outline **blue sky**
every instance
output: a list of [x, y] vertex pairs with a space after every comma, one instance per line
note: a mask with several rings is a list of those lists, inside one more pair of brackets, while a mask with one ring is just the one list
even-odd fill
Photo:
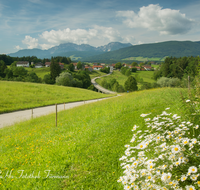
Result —
[[89, 44], [96, 47], [108, 44], [110, 42], [117, 42], [130, 43], [134, 45], [138, 44], [159, 42], [173, 40], [178, 40], [182, 41], [187, 40], [196, 41], [200, 41], [200, 1], [194, 0], [159, 0], [97, 0], [99, 1], [91, 0], [26, 0], [0, 0], [0, 54], [16, 52], [21, 49], [33, 49], [31, 48], [48, 49], [59, 44], [69, 42], [79, 44]]

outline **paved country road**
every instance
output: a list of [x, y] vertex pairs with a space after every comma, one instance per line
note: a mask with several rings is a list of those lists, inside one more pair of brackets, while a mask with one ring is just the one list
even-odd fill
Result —
[[95, 87], [97, 89], [102, 92], [106, 94], [113, 94], [117, 93], [104, 88], [94, 81], [96, 80], [96, 79], [110, 75], [111, 73], [108, 74], [100, 77], [96, 77], [91, 80], [91, 82]]
[[[19, 122], [31, 119], [32, 117], [32, 109], [28, 109], [28, 110], [17, 111], [9, 113], [0, 114], [0, 128], [1, 128], [15, 124], [17, 122]], [[91, 100], [76, 102], [68, 103], [64, 105], [65, 104], [61, 104], [57, 105], [57, 110], [60, 111], [65, 109], [69, 109], [82, 105], [98, 101], [106, 99], [109, 99], [107, 98], [102, 98], [100, 99]], [[50, 106], [41, 107], [37, 108], [33, 108], [33, 118], [39, 117], [43, 115], [47, 115], [53, 113], [55, 113], [55, 105], [52, 105]], [[113, 97], [108, 97], [111, 98]]]

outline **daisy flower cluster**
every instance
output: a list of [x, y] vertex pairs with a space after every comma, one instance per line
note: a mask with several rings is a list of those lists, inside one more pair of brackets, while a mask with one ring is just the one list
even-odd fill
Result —
[[130, 145], [126, 145], [125, 155], [120, 158], [122, 170], [124, 168], [124, 175], [117, 180], [122, 183], [125, 189], [142, 190], [147, 190], [151, 189], [160, 190], [174, 189], [181, 190], [191, 190], [200, 189], [200, 140], [199, 125], [195, 125], [191, 122], [181, 121], [181, 117], [176, 114], [167, 113], [168, 108], [158, 116], [154, 117], [150, 117], [150, 114], [142, 114], [141, 117], [144, 117], [145, 125], [144, 129], [140, 129], [140, 127], [135, 125], [132, 130], [134, 134], [130, 142]]

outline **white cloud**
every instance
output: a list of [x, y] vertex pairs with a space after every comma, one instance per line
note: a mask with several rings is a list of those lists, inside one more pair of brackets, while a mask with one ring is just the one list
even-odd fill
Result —
[[[40, 47], [44, 50], [48, 49], [54, 46], [59, 45], [63, 43], [69, 43], [67, 42], [78, 44], [87, 44], [94, 45], [93, 43], [97, 41], [103, 44], [111, 42], [121, 41], [126, 42], [130, 42], [135, 38], [131, 36], [126, 36], [126, 38], [122, 38], [117, 30], [115, 30], [111, 27], [98, 26], [96, 25], [92, 28], [87, 30], [83, 29], [80, 29], [72, 30], [69, 28], [67, 28], [63, 30], [56, 30], [46, 31], [41, 34], [38, 39], [32, 37], [27, 35], [25, 38], [22, 42], [27, 45], [28, 49], [31, 49], [35, 48]], [[38, 42], [40, 41], [44, 42], [42, 43]]]
[[40, 36], [40, 37], [48, 42], [48, 43], [56, 45], [69, 42], [79, 44], [86, 44], [91, 42], [92, 40], [97, 38], [103, 40], [108, 40], [109, 42], [118, 40], [120, 39], [121, 40], [119, 32], [115, 30], [111, 27], [95, 26], [94, 27], [94, 28], [86, 30], [84, 29], [80, 29], [72, 30], [69, 28], [67, 28], [63, 30], [59, 30], [55, 31], [56, 30], [47, 31], [43, 32]]
[[55, 45], [47, 44], [39, 44], [39, 46], [43, 49], [41, 50], [46, 50], [51, 48]]
[[192, 19], [190, 19], [186, 18], [185, 14], [181, 14], [179, 10], [166, 9], [162, 9], [159, 5], [155, 5], [151, 4], [146, 7], [145, 6], [141, 7], [137, 15], [134, 11], [118, 11], [117, 14], [118, 17], [125, 17], [124, 23], [129, 27], [132, 28], [146, 28], [153, 31], [159, 31], [161, 35], [162, 34], [171, 34], [169, 35], [182, 34], [187, 33], [191, 28], [194, 22]]
[[14, 47], [16, 48], [14, 49], [20, 50], [24, 48], [22, 48], [18, 45]]
[[23, 43], [27, 45], [28, 45], [28, 49], [30, 49], [37, 48], [39, 44], [38, 43], [38, 39], [34, 38], [33, 38], [30, 36], [25, 36], [25, 39], [21, 42]]

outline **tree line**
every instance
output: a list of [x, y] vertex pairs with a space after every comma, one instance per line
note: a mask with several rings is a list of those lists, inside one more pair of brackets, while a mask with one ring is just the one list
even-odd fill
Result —
[[[39, 83], [54, 84], [66, 86], [76, 87], [94, 90], [91, 86], [91, 79], [89, 75], [89, 71], [86, 71], [82, 70], [83, 66], [81, 62], [78, 63], [78, 69], [81, 69], [77, 72], [74, 72], [74, 66], [71, 62], [71, 58], [59, 57], [52, 57], [51, 59], [50, 70], [50, 74], [46, 74], [43, 79], [39, 78], [35, 72], [28, 72], [27, 68], [21, 67], [17, 67], [16, 64], [17, 61], [13, 59], [14, 61], [8, 68], [7, 64], [3, 61], [6, 60], [8, 64], [9, 62], [5, 59], [7, 58], [11, 58], [8, 56], [3, 56], [5, 60], [0, 60], [0, 80], [12, 81], [31, 82]], [[58, 62], [67, 63], [67, 69], [62, 70]], [[28, 61], [27, 57], [25, 58], [21, 58], [22, 62], [24, 60]], [[31, 60], [31, 62], [35, 59], [36, 61], [36, 58], [32, 57], [28, 60]], [[44, 60], [46, 61], [44, 62], [48, 61], [50, 60]]]
[[[14, 61], [28, 61], [29, 63], [33, 62], [36, 63], [40, 62], [44, 64], [46, 63], [44, 62], [50, 62], [51, 59], [45, 59], [47, 58], [41, 59], [40, 59], [35, 56], [31, 56], [15, 57], [10, 57], [9, 55], [1, 54], [0, 56], [0, 60], [5, 61], [3, 62], [7, 65], [11, 65]], [[59, 56], [55, 57], [51, 57], [58, 62], [60, 62], [65, 64], [69, 64], [71, 63], [71, 59], [70, 57], [66, 57]]]

